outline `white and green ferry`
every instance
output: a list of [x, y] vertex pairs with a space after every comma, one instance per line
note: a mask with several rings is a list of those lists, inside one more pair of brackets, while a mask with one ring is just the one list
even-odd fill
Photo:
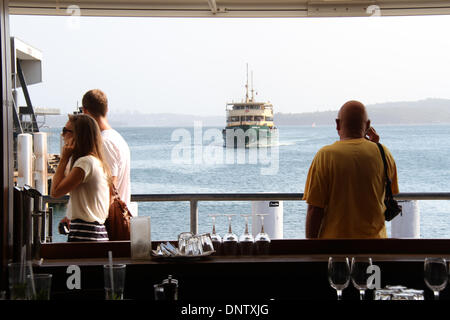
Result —
[[259, 147], [264, 146], [271, 146], [274, 135], [277, 134], [277, 129], [274, 124], [273, 109], [273, 105], [269, 102], [257, 102], [254, 98], [254, 91], [252, 86], [251, 93], [251, 97], [249, 97], [248, 82], [248, 74], [247, 72], [246, 94], [245, 101], [228, 103], [226, 105], [226, 126], [223, 130], [224, 146], [229, 147], [247, 147], [255, 146]]

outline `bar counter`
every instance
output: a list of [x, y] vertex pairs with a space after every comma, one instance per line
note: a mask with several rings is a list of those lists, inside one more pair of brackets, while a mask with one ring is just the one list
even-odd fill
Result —
[[[402, 285], [411, 288], [424, 290], [426, 299], [432, 299], [432, 293], [426, 286], [423, 279], [424, 258], [432, 256], [450, 258], [450, 240], [430, 239], [372, 239], [368, 240], [272, 240], [270, 255], [252, 256], [214, 256], [193, 260], [184, 259], [170, 260], [153, 259], [149, 260], [131, 260], [130, 255], [130, 242], [120, 241], [97, 243], [61, 243], [43, 244], [41, 248], [41, 260], [35, 264], [36, 273], [53, 273], [52, 299], [104, 299], [103, 278], [103, 265], [108, 263], [108, 250], [113, 251], [114, 263], [123, 263], [127, 265], [125, 290], [124, 295], [126, 299], [138, 299], [153, 300], [153, 285], [159, 283], [169, 275], [179, 281], [179, 299], [195, 301], [246, 300], [270, 301], [271, 299], [280, 300], [336, 300], [336, 291], [328, 284], [327, 265], [329, 256], [371, 256], [374, 264], [379, 266], [381, 271], [381, 287], [388, 285]], [[73, 273], [73, 265], [80, 267], [80, 288], [67, 288]], [[343, 292], [343, 300], [359, 300], [359, 292], [350, 284]], [[441, 291], [441, 299], [450, 299], [450, 287]], [[158, 242], [151, 244], [155, 248]], [[371, 298], [371, 289], [367, 296]]]

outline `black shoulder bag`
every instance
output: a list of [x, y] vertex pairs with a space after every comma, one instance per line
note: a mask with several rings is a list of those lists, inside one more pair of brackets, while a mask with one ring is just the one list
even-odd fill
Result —
[[380, 151], [384, 166], [385, 175], [386, 181], [386, 187], [384, 203], [386, 207], [386, 210], [384, 214], [385, 215], [385, 219], [386, 221], [390, 221], [394, 218], [400, 213], [401, 215], [402, 211], [402, 208], [398, 203], [393, 197], [391, 186], [391, 181], [388, 175], [387, 164], [385, 153], [383, 147], [378, 142], [377, 145]]

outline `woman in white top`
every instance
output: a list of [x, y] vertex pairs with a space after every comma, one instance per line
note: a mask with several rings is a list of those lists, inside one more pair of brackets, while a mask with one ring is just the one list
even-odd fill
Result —
[[[52, 181], [51, 196], [57, 199], [70, 192], [70, 199], [66, 215], [62, 222], [66, 222], [69, 227], [69, 242], [76, 241], [105, 241], [109, 240], [104, 224], [108, 214], [110, 203], [110, 191], [109, 187], [110, 177], [108, 166], [104, 160], [102, 139], [99, 127], [93, 118], [84, 114], [69, 115], [69, 120], [63, 130], [65, 144], [63, 148], [60, 161]], [[70, 161], [70, 170], [67, 174], [65, 170]]]

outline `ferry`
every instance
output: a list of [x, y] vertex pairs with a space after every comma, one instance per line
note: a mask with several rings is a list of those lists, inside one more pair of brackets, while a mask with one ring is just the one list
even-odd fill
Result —
[[259, 147], [264, 146], [270, 146], [272, 143], [272, 138], [277, 133], [277, 129], [274, 124], [273, 109], [273, 105], [269, 102], [259, 102], [255, 101], [253, 85], [253, 80], [252, 82], [251, 97], [249, 97], [248, 74], [247, 69], [246, 95], [244, 101], [236, 103], [234, 102], [226, 104], [226, 126], [223, 130], [224, 147], [250, 147], [255, 146]]

